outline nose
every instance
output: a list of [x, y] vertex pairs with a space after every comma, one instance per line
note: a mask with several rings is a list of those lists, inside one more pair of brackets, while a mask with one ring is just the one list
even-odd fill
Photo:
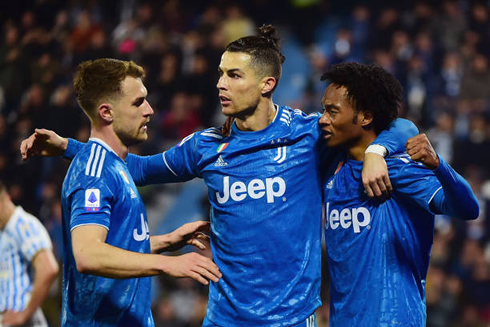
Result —
[[220, 76], [218, 80], [217, 85], [216, 84], [217, 89], [222, 90], [226, 90], [225, 78], [224, 74], [223, 76]]
[[154, 114], [154, 110], [153, 109], [149, 103], [149, 102], [145, 100], [146, 104], [145, 116], [152, 116]]
[[329, 125], [331, 123], [330, 116], [327, 112], [328, 111], [324, 111], [324, 112], [321, 117], [319, 121], [320, 125]]

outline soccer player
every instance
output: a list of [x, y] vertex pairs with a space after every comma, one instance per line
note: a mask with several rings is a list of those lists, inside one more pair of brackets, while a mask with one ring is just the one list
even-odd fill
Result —
[[128, 153], [128, 147], [147, 139], [147, 126], [153, 111], [146, 99], [147, 91], [142, 81], [144, 70], [134, 63], [112, 59], [99, 59], [80, 64], [74, 80], [74, 84], [78, 102], [91, 121], [91, 138], [74, 158], [69, 168], [62, 187], [63, 229], [64, 250], [63, 257], [63, 296], [61, 321], [64, 326], [154, 326], [150, 309], [151, 283], [149, 276], [165, 273], [177, 277], [191, 277], [204, 284], [208, 284], [208, 279], [217, 282], [220, 276], [218, 268], [210, 259], [195, 253], [174, 257], [158, 255], [170, 247], [181, 246], [190, 243], [202, 247], [197, 233], [206, 227], [205, 221], [188, 224], [167, 235], [150, 236], [145, 208], [124, 160]]
[[386, 160], [394, 191], [390, 199], [384, 202], [375, 201], [364, 195], [361, 179], [364, 152], [368, 146], [397, 116], [398, 106], [402, 99], [402, 89], [395, 77], [377, 66], [346, 63], [333, 66], [322, 78], [331, 81], [323, 97], [324, 112], [320, 120], [324, 140], [328, 146], [344, 150], [345, 154], [340, 162], [332, 166], [335, 174], [328, 178], [324, 186], [325, 239], [331, 280], [330, 307], [330, 327], [364, 326], [414, 326], [421, 327], [426, 325], [425, 283], [434, 231], [434, 214], [444, 214], [466, 219], [477, 219], [479, 210], [478, 203], [468, 183], [435, 153], [424, 134], [411, 138], [407, 143], [407, 153], [388, 157]]
[[20, 325], [24, 326], [47, 327], [48, 325], [40, 307], [48, 295], [50, 288], [58, 273], [59, 268], [53, 253], [51, 241], [46, 230], [39, 220], [19, 207], [14, 205], [7, 192], [6, 185], [0, 180], [0, 326]]
[[[211, 247], [214, 259], [223, 275], [219, 282], [210, 284], [208, 308], [203, 326], [314, 326], [314, 312], [320, 304], [321, 260], [321, 170], [330, 151], [324, 147], [318, 122], [320, 116], [316, 114], [308, 116], [299, 110], [273, 104], [272, 95], [279, 81], [284, 57], [280, 51], [278, 40], [273, 37], [274, 30], [270, 25], [260, 28], [260, 35], [241, 38], [229, 44], [222, 56], [219, 68], [220, 77], [217, 84], [223, 114], [234, 119], [229, 134], [218, 128], [211, 128], [189, 135], [177, 145], [162, 154], [146, 157], [127, 155], [128, 168], [137, 184], [187, 181], [196, 177], [203, 178], [208, 187], [208, 198], [211, 204]], [[81, 144], [73, 140], [62, 139], [52, 132], [38, 129], [35, 134], [23, 142], [21, 151], [24, 157], [37, 153], [46, 154], [46, 142], [62, 150], [66, 158], [72, 158]], [[366, 188], [371, 196], [388, 192], [390, 186], [386, 176], [378, 173], [385, 165], [383, 158], [376, 154], [368, 153], [372, 160], [369, 176], [381, 176]], [[381, 135], [377, 142], [391, 150], [403, 149], [411, 124], [398, 127], [406, 133], [392, 131]]]

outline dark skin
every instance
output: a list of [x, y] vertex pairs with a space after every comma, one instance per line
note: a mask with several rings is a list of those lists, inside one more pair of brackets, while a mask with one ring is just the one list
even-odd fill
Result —
[[439, 159], [435, 151], [432, 146], [427, 137], [424, 133], [422, 133], [409, 139], [406, 144], [407, 153], [411, 156], [411, 159], [415, 161], [422, 162], [426, 168], [433, 170], [439, 166]]

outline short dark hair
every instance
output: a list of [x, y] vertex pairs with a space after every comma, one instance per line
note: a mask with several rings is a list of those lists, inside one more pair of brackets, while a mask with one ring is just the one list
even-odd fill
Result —
[[281, 77], [282, 71], [282, 65], [285, 61], [285, 57], [281, 52], [279, 38], [275, 38], [275, 28], [271, 25], [264, 25], [258, 29], [258, 36], [247, 36], [236, 40], [227, 45], [225, 51], [232, 52], [240, 52], [248, 54], [251, 56], [251, 65], [261, 77], [268, 76], [273, 76], [276, 80], [276, 87]]
[[103, 59], [91, 60], [83, 62], [78, 66], [78, 70], [73, 81], [76, 95], [79, 103], [82, 108], [89, 117], [93, 117], [94, 111], [101, 101], [105, 101], [109, 98], [121, 94], [122, 90], [122, 82], [128, 76], [136, 78], [144, 78], [144, 69], [132, 61], [125, 61], [108, 58], [101, 58]]
[[361, 64], [353, 62], [347, 62], [333, 65], [330, 70], [322, 75], [321, 80], [328, 80], [337, 87], [346, 87], [348, 99], [351, 101], [356, 112], [363, 111], [370, 111], [373, 115], [372, 127], [377, 135], [383, 130], [387, 129], [388, 125], [398, 116], [398, 109], [402, 102], [402, 97], [403, 89], [396, 77], [379, 66], [374, 64]]

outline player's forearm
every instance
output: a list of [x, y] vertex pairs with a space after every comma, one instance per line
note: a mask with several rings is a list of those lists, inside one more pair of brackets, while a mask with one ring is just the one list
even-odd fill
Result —
[[433, 171], [441, 184], [443, 192], [437, 192], [431, 204], [435, 207], [439, 213], [450, 215], [462, 219], [469, 220], [478, 218], [479, 214], [479, 206], [478, 201], [467, 181], [460, 175], [447, 163], [439, 156], [440, 165]]
[[190, 179], [179, 178], [167, 165], [164, 158], [164, 153], [147, 156], [138, 156], [133, 154], [129, 154], [126, 159], [129, 171], [136, 185], [140, 186], [163, 183], [183, 182]]
[[160, 255], [139, 253], [126, 250], [98, 241], [93, 244], [83, 247], [74, 253], [77, 268], [78, 272], [112, 278], [131, 278], [151, 276], [161, 274], [165, 269], [165, 261], [166, 257]]
[[402, 118], [398, 118], [389, 125], [389, 129], [382, 131], [375, 140], [372, 144], [377, 144], [381, 145], [386, 148], [389, 154], [397, 153], [401, 153], [405, 151], [405, 145], [408, 139], [418, 134], [419, 132], [417, 127], [410, 121]]

